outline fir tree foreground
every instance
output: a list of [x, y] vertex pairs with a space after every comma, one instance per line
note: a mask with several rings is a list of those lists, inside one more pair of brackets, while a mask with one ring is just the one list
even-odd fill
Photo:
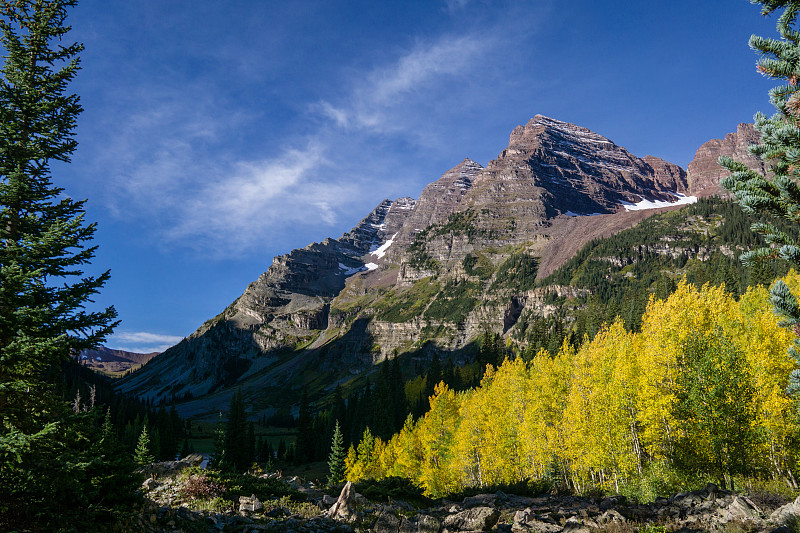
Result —
[[[752, 170], [728, 157], [721, 157], [719, 162], [732, 173], [720, 183], [733, 193], [745, 211], [752, 214], [770, 213], [796, 224], [800, 223], [800, 110], [800, 66], [797, 59], [800, 52], [800, 34], [796, 29], [800, 3], [796, 0], [754, 0], [753, 4], [762, 4], [762, 14], [766, 16], [782, 8], [777, 24], [780, 40], [753, 35], [749, 40], [750, 47], [761, 54], [756, 69], [765, 76], [786, 82], [770, 90], [769, 99], [777, 111], [771, 118], [759, 113], [754, 117], [755, 127], [761, 134], [761, 144], [750, 147], [751, 152], [770, 163], [771, 179]], [[764, 235], [769, 246], [746, 253], [741, 257], [745, 263], [755, 266], [766, 261], [784, 260], [796, 267], [800, 266], [800, 243], [771, 224], [757, 223], [751, 227]], [[778, 279], [769, 290], [776, 313], [783, 318], [782, 325], [792, 327], [796, 333], [800, 333], [800, 305], [785, 283]], [[794, 369], [787, 389], [793, 394], [800, 392], [800, 370]], [[800, 364], [800, 343], [797, 339], [789, 351], [793, 358]]]
[[4, 54], [0, 87], [0, 528], [46, 528], [49, 520], [58, 520], [61, 528], [70, 526], [68, 515], [80, 511], [87, 520], [98, 509], [133, 496], [131, 470], [110, 434], [101, 431], [102, 411], [77, 399], [72, 409], [56, 395], [54, 384], [64, 361], [82, 349], [99, 345], [115, 326], [116, 310], [87, 311], [86, 305], [109, 278], [108, 271], [97, 277], [83, 275], [83, 269], [94, 257], [95, 247], [88, 246], [96, 227], [84, 221], [84, 202], [64, 197], [64, 190], [51, 182], [51, 162], [68, 163], [77, 145], [73, 132], [81, 109], [78, 96], [67, 92], [67, 86], [79, 69], [78, 53], [84, 48], [78, 43], [62, 45], [70, 28], [64, 22], [75, 0], [42, 0], [0, 1], [0, 40]]

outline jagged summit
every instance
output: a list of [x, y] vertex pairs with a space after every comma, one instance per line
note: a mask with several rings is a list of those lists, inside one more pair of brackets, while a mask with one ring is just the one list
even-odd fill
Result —
[[720, 155], [727, 155], [762, 174], [767, 174], [769, 165], [749, 151], [749, 146], [760, 143], [760, 134], [751, 123], [740, 123], [736, 131], [728, 134], [722, 139], [711, 139], [699, 147], [693, 159], [688, 166], [688, 180], [692, 194], [698, 193], [709, 194], [717, 193], [721, 191], [719, 183], [724, 176], [728, 175], [728, 171], [717, 163]]
[[497, 229], [497, 219], [514, 220], [515, 234], [512, 241], [536, 231], [548, 220], [562, 214], [571, 215], [611, 213], [645, 200], [675, 201], [675, 194], [687, 191], [686, 172], [678, 166], [653, 157], [641, 159], [601, 135], [579, 126], [536, 114], [527, 124], [518, 126], [511, 133], [508, 147], [477, 176], [462, 203], [463, 208], [471, 207], [493, 214], [483, 222], [487, 229]]
[[411, 242], [416, 234], [430, 225], [446, 221], [450, 214], [456, 211], [464, 196], [471, 188], [477, 175], [484, 170], [483, 166], [469, 158], [465, 158], [459, 164], [447, 171], [437, 180], [426, 186], [408, 217], [403, 228], [399, 232], [397, 242], [407, 245]]
[[[310, 379], [331, 384], [370, 368], [374, 362], [419, 345], [428, 338], [454, 349], [462, 347], [489, 324], [502, 323], [508, 302], [500, 301], [476, 307], [456, 322], [445, 314], [436, 320], [418, 317], [408, 322], [380, 318], [390, 306], [425, 310], [430, 302], [402, 299], [403, 291], [418, 280], [432, 276], [431, 289], [467, 275], [463, 262], [468, 254], [483, 255], [486, 269], [498, 266], [512, 249], [561, 257], [549, 262], [549, 269], [570, 258], [563, 255], [587, 238], [586, 221], [598, 234], [625, 228], [648, 215], [624, 212], [626, 207], [646, 200], [675, 201], [675, 194], [687, 191], [686, 172], [678, 166], [651, 156], [639, 158], [605, 137], [586, 128], [540, 115], [511, 131], [508, 147], [485, 167], [467, 157], [423, 189], [418, 200], [408, 197], [381, 201], [368, 215], [338, 239], [330, 238], [275, 258], [271, 266], [221, 313], [201, 326], [195, 333], [119, 383], [120, 390], [154, 400], [190, 393], [205, 399], [181, 406], [184, 415], [208, 415], [215, 407], [210, 398], [224, 408], [235, 386], [263, 402], [262, 408], [284, 404]], [[610, 214], [599, 222], [575, 215]], [[519, 295], [509, 294], [518, 317]], [[320, 372], [330, 373], [326, 379], [319, 378]]]
[[587, 143], [615, 147], [616, 145], [608, 139], [586, 128], [541, 115], [537, 114], [524, 125], [517, 126], [511, 133], [509, 139], [509, 149], [523, 149], [529, 147], [530, 143], [534, 143], [539, 136], [547, 132], [559, 135], [567, 142], [578, 144]]

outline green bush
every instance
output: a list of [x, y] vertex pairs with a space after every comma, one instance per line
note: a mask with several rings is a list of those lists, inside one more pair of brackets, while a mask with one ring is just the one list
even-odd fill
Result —
[[398, 477], [390, 477], [379, 480], [369, 480], [356, 484], [356, 491], [371, 500], [381, 502], [388, 502], [392, 500], [401, 500], [419, 507], [425, 507], [431, 505], [432, 500], [423, 495], [423, 489], [414, 485], [409, 479]]
[[224, 497], [236, 501], [238, 496], [255, 494], [262, 501], [273, 498], [288, 497], [293, 501], [302, 502], [307, 500], [307, 495], [296, 490], [279, 480], [271, 478], [262, 478], [247, 474], [242, 474], [230, 471], [206, 470], [210, 482], [220, 484], [225, 487]]

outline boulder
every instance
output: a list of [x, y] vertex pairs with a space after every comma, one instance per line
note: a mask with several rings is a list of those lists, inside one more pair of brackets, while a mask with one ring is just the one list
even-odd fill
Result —
[[794, 501], [784, 505], [772, 512], [769, 518], [770, 522], [777, 524], [782, 524], [794, 517], [800, 516], [800, 497], [794, 500]]
[[[399, 533], [439, 533], [442, 524], [441, 520], [432, 516], [424, 514], [418, 514], [410, 517], [402, 517], [399, 528]], [[373, 530], [377, 531], [374, 527]]]
[[498, 521], [501, 513], [497, 510], [489, 507], [476, 507], [474, 508], [465, 510], [450, 516], [446, 517], [443, 524], [445, 532], [486, 531], [490, 530]]
[[162, 476], [170, 476], [176, 474], [185, 468], [199, 466], [203, 460], [203, 456], [199, 454], [191, 454], [180, 460], [174, 461], [154, 462], [139, 469], [136, 471], [154, 478]]
[[760, 510], [749, 498], [740, 495], [735, 497], [727, 509], [734, 519], [746, 520], [760, 517], [762, 514]]
[[537, 533], [554, 533], [559, 532], [563, 529], [558, 525], [540, 520], [531, 508], [517, 511], [514, 516], [514, 520], [512, 526], [512, 531], [520, 533], [526, 532]]
[[150, 491], [157, 487], [160, 484], [156, 481], [151, 477], [150, 477], [143, 482], [142, 487], [145, 491]]
[[356, 509], [356, 494], [353, 489], [352, 482], [348, 481], [344, 486], [337, 500], [329, 510], [327, 516], [333, 519], [349, 522], [355, 520], [357, 516]]
[[401, 524], [401, 520], [397, 516], [390, 512], [385, 510], [381, 510], [371, 528], [371, 531], [383, 533], [395, 533], [399, 531]]
[[602, 514], [598, 519], [598, 522], [602, 525], [609, 524], [613, 523], [618, 524], [626, 522], [625, 517], [620, 513], [614, 509], [609, 509]]
[[590, 533], [591, 529], [575, 516], [573, 516], [567, 519], [562, 530], [563, 532], [578, 533]]
[[249, 497], [245, 496], [239, 496], [239, 513], [249, 512], [250, 513], [262, 511], [265, 507], [263, 505], [254, 494]]
[[599, 505], [599, 510], [604, 511], [617, 507], [626, 503], [626, 498], [620, 495], [618, 496], [614, 496], [603, 499]]
[[481, 494], [473, 496], [467, 497], [462, 501], [462, 506], [464, 509], [468, 509], [476, 507], [494, 507], [498, 497], [496, 494]]

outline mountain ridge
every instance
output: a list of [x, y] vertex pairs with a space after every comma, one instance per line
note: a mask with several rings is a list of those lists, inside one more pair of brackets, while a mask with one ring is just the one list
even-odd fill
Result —
[[[206, 395], [223, 398], [233, 384], [249, 383], [251, 398], [261, 410], [274, 407], [280, 386], [298, 390], [318, 371], [326, 373], [324, 389], [369, 370], [371, 365], [428, 342], [450, 350], [464, 345], [485, 329], [508, 330], [508, 314], [519, 300], [512, 285], [505, 286], [468, 272], [463, 261], [476, 253], [495, 277], [503, 263], [513, 259], [520, 264], [535, 260], [539, 278], [553, 271], [593, 237], [612, 234], [664, 209], [628, 211], [629, 206], [645, 201], [669, 202], [703, 184], [713, 187], [713, 178], [696, 178], [678, 166], [652, 156], [639, 157], [586, 128], [538, 115], [511, 131], [508, 147], [485, 167], [467, 158], [424, 188], [418, 199], [384, 200], [349, 232], [274, 258], [271, 266], [222, 312], [139, 371], [118, 382], [119, 390], [155, 401]], [[702, 155], [707, 159], [737, 143], [738, 137], [730, 143], [710, 144]], [[276, 391], [257, 398], [256, 388]], [[422, 309], [413, 306], [432, 298]], [[437, 314], [428, 308], [437, 301]], [[280, 401], [291, 401], [288, 391]]]

